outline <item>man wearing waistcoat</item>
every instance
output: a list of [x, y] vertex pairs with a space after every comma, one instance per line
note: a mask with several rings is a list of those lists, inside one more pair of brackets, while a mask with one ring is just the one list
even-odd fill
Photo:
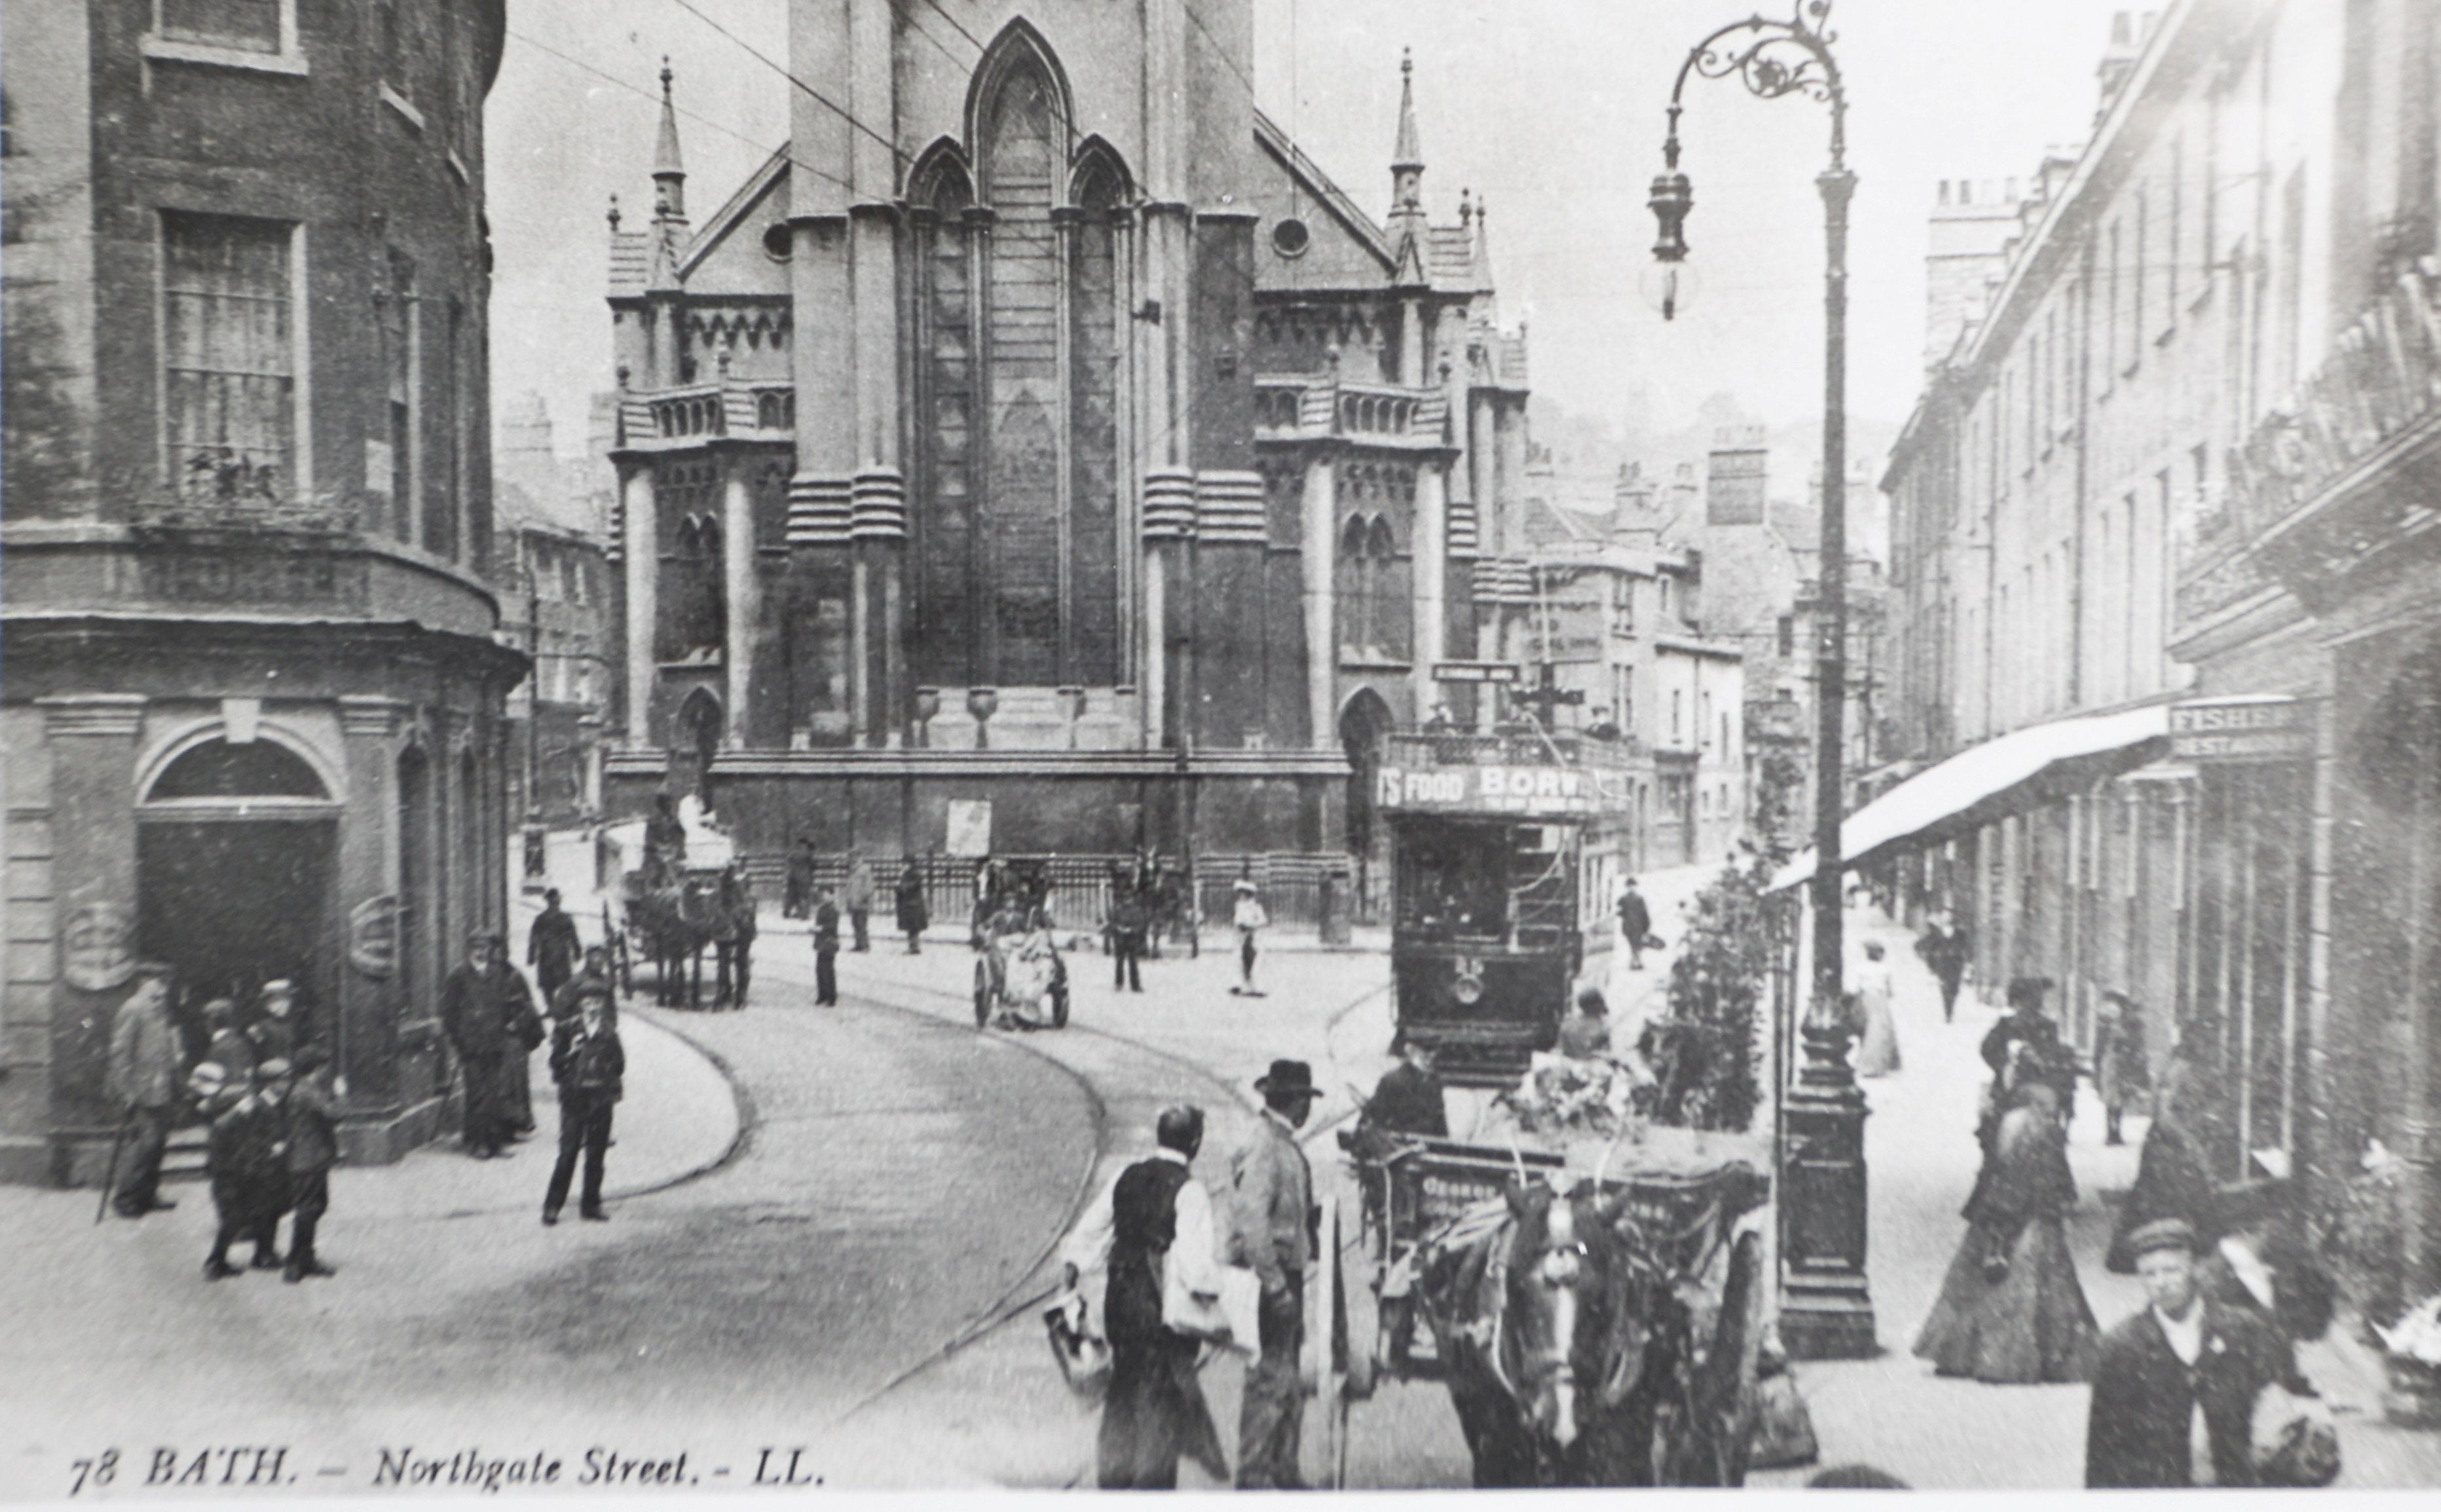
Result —
[[1196, 1371], [1201, 1341], [1164, 1325], [1165, 1281], [1206, 1299], [1217, 1298], [1220, 1283], [1209, 1197], [1188, 1169], [1202, 1143], [1204, 1117], [1198, 1107], [1179, 1105], [1159, 1114], [1154, 1157], [1130, 1165], [1089, 1212], [1064, 1251], [1072, 1287], [1079, 1274], [1108, 1266], [1103, 1324], [1112, 1351], [1112, 1372], [1097, 1448], [1098, 1485], [1111, 1489], [1175, 1489], [1181, 1454], [1192, 1458], [1218, 1480], [1228, 1471]]

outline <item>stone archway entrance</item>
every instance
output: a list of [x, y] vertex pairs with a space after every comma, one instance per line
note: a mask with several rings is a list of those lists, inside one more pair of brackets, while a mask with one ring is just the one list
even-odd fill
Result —
[[1347, 797], [1347, 849], [1357, 861], [1356, 885], [1360, 915], [1369, 916], [1370, 880], [1379, 869], [1373, 864], [1387, 843], [1375, 805], [1376, 777], [1382, 763], [1386, 738], [1394, 724], [1391, 711], [1379, 693], [1366, 687], [1350, 696], [1343, 707], [1337, 730], [1350, 768]]
[[137, 938], [141, 953], [175, 967], [184, 1008], [216, 996], [230, 996], [248, 1005], [263, 981], [282, 977], [298, 981], [310, 1008], [328, 1009], [328, 929], [338, 809], [319, 777], [301, 756], [260, 737], [249, 743], [207, 740], [175, 758], [155, 780], [137, 809]]

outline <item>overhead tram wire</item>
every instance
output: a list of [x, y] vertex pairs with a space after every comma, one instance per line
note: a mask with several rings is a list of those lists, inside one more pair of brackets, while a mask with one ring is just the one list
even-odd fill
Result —
[[[581, 60], [514, 27], [506, 29], [509, 37], [576, 68], [655, 103], [660, 102], [660, 95]], [[749, 145], [768, 155], [773, 150], [768, 144], [733, 128], [673, 102], [673, 112], [696, 123]], [[846, 181], [788, 153], [785, 159], [793, 167], [800, 168], [842, 189], [853, 188]]]
[[787, 81], [793, 86], [833, 112], [854, 128], [882, 146], [902, 168], [908, 161], [907, 154], [890, 138], [810, 85], [788, 69], [708, 15], [690, 0], [673, 0], [674, 4], [684, 9]]

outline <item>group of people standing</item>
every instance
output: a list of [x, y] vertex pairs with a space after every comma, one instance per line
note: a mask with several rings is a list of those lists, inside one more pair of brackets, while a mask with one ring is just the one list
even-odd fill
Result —
[[1153, 1156], [1127, 1167], [1094, 1202], [1062, 1251], [1071, 1286], [1092, 1272], [1107, 1274], [1102, 1321], [1111, 1350], [1111, 1371], [1097, 1447], [1097, 1480], [1103, 1488], [1174, 1489], [1181, 1458], [1191, 1459], [1218, 1480], [1231, 1473], [1197, 1375], [1198, 1357], [1220, 1316], [1223, 1266], [1251, 1270], [1256, 1278], [1257, 1336], [1241, 1399], [1236, 1485], [1241, 1489], [1303, 1489], [1300, 1467], [1305, 1280], [1312, 1263], [1314, 1211], [1311, 1164], [1296, 1137], [1320, 1094], [1307, 1062], [1279, 1058], [1254, 1084], [1264, 1103], [1252, 1134], [1231, 1156], [1226, 1223], [1189, 1169], [1204, 1139], [1205, 1115], [1195, 1106], [1172, 1106], [1158, 1116]]
[[[250, 1241], [252, 1269], [281, 1269], [290, 1283], [336, 1273], [316, 1253], [317, 1228], [329, 1206], [328, 1173], [336, 1161], [338, 1099], [328, 1041], [310, 1031], [293, 981], [278, 979], [262, 985], [251, 1020], [241, 1028], [235, 998], [214, 997], [202, 1009], [208, 1041], [190, 1067], [170, 1008], [174, 973], [165, 963], [142, 963], [113, 1021], [104, 1092], [124, 1118], [114, 1150], [110, 1200], [120, 1215], [134, 1219], [176, 1206], [158, 1192], [169, 1135], [190, 1117], [208, 1125], [208, 1171], [217, 1224], [203, 1274], [214, 1281], [240, 1274], [228, 1252], [240, 1239]], [[294, 1215], [285, 1256], [277, 1243], [280, 1220]]]
[[[2337, 1471], [2337, 1438], [2296, 1363], [2294, 1344], [2321, 1336], [2331, 1319], [2331, 1283], [2295, 1237], [2287, 1184], [2273, 1179], [2222, 1186], [2209, 1174], [2215, 1113], [2209, 1025], [2187, 1025], [2156, 1089], [2137, 1181], [2118, 1215], [2106, 1268], [2141, 1277], [2147, 1305], [2106, 1333], [2099, 1329], [2068, 1248], [2066, 1225], [2077, 1199], [2065, 1144], [2079, 1076], [2089, 1070], [2105, 1112], [2106, 1143], [2122, 1143], [2122, 1116], [2149, 1088], [2140, 1009], [2121, 993], [2106, 996], [2088, 1069], [2047, 1012], [2048, 978], [2019, 977], [2008, 983], [2005, 1013], [1980, 1041], [1991, 1074], [1976, 1133], [1982, 1160], [1963, 1214], [1968, 1225], [1913, 1350], [1942, 1375], [1995, 1383], [2091, 1382], [2086, 1482], [2096, 1488], [2325, 1484]], [[1944, 916], [1917, 946], [1941, 986], [1947, 1018], [1969, 951], [1964, 931]]]

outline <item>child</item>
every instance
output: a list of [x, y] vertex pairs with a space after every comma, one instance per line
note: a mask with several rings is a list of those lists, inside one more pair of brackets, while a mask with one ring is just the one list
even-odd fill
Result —
[[338, 1106], [329, 1069], [329, 1052], [318, 1044], [308, 1044], [298, 1056], [296, 1076], [286, 1103], [286, 1169], [295, 1214], [283, 1280], [294, 1285], [310, 1276], [328, 1277], [336, 1272], [319, 1261], [315, 1245], [318, 1222], [328, 1208], [328, 1175], [336, 1158], [335, 1126]]
[[210, 1187], [218, 1221], [213, 1247], [203, 1269], [208, 1280], [217, 1281], [241, 1273], [226, 1258], [231, 1243], [242, 1236], [254, 1240], [253, 1268], [273, 1269], [281, 1263], [268, 1237], [285, 1202], [285, 1119], [280, 1089], [290, 1069], [285, 1060], [272, 1059], [243, 1079], [232, 1078], [221, 1097], [226, 1107], [212, 1120], [208, 1149]]

